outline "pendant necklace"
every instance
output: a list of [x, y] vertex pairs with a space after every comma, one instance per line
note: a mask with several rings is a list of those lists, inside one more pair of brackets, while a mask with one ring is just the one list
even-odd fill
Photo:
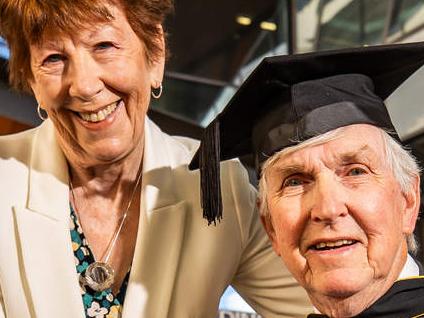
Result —
[[[113, 284], [115, 279], [115, 273], [113, 268], [108, 263], [110, 257], [116, 242], [122, 229], [126, 219], [135, 193], [141, 179], [142, 172], [140, 168], [135, 185], [133, 189], [125, 211], [117, 228], [109, 243], [106, 251], [99, 261], [95, 261], [88, 266], [85, 272], [85, 275], [80, 274], [80, 283], [83, 285], [87, 285], [95, 291], [100, 292], [110, 288]], [[69, 183], [76, 213], [79, 215], [76, 207], [76, 203], [73, 185], [70, 177], [69, 179]]]

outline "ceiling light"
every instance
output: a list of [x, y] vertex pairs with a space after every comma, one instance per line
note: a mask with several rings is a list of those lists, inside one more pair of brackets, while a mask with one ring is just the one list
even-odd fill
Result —
[[239, 23], [241, 25], [247, 26], [251, 24], [252, 22], [251, 18], [248, 18], [250, 17], [239, 15], [241, 16], [237, 16], [236, 19], [237, 23]]
[[264, 21], [260, 23], [260, 25], [261, 29], [269, 31], [276, 31], [277, 29], [277, 25], [275, 23], [266, 21]]

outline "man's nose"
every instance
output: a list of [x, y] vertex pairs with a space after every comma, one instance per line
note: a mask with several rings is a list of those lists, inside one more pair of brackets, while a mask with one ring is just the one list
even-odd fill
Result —
[[101, 76], [101, 69], [93, 58], [88, 54], [79, 54], [73, 59], [69, 65], [68, 75], [69, 77], [69, 95], [74, 98], [77, 98], [83, 101], [90, 101], [103, 90], [104, 86]]
[[346, 216], [348, 213], [345, 190], [343, 186], [336, 176], [329, 174], [331, 175], [320, 176], [316, 181], [312, 194], [311, 219], [315, 222], [322, 222], [332, 224], [340, 217]]

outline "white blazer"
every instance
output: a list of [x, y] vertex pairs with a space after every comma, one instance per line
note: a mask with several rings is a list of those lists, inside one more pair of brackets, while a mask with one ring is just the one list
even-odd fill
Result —
[[[311, 310], [306, 294], [297, 284], [271, 249], [255, 210], [255, 192], [248, 182], [246, 173], [237, 161], [229, 161], [222, 164], [223, 221], [216, 226], [207, 226], [200, 207], [198, 172], [191, 172], [186, 167], [199, 143], [187, 138], [168, 136], [146, 118], [140, 220], [134, 257], [123, 309], [123, 318], [215, 317], [221, 295], [228, 285], [232, 284], [256, 310], [265, 317], [302, 317]], [[72, 248], [69, 226], [70, 213], [67, 163], [56, 141], [54, 127], [48, 119], [40, 127], [18, 134], [0, 137], [0, 317], [15, 318], [39, 317], [44, 318], [85, 318]]]

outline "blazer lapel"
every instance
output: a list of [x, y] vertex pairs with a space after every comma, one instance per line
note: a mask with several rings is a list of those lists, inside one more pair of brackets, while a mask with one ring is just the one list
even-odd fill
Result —
[[84, 317], [83, 307], [74, 260], [70, 235], [69, 221], [68, 172], [66, 161], [55, 139], [54, 129], [51, 123], [48, 119], [39, 130], [34, 138], [30, 167], [28, 201], [25, 207], [17, 205], [13, 207], [17, 232], [19, 236], [20, 256], [23, 266], [22, 270], [25, 282], [29, 291], [29, 300], [37, 317]]
[[28, 303], [32, 304], [35, 313], [37, 317], [67, 317], [72, 318], [77, 317], [84, 318], [83, 312], [82, 301], [78, 283], [74, 261], [70, 244], [70, 237], [66, 234], [69, 230], [68, 224], [51, 219], [46, 216], [24, 208], [14, 207], [16, 227], [19, 235], [20, 251], [20, 255], [23, 265], [22, 272], [25, 277], [24, 281], [27, 283], [30, 297]]
[[174, 189], [173, 169], [170, 163], [173, 153], [168, 148], [165, 137], [147, 118], [145, 128], [145, 147], [143, 163], [143, 174], [140, 219], [138, 234], [134, 258], [123, 311], [123, 318], [143, 317], [167, 318], [175, 279], [177, 273], [181, 248], [183, 242], [186, 211], [185, 201], [178, 200], [174, 194]]

